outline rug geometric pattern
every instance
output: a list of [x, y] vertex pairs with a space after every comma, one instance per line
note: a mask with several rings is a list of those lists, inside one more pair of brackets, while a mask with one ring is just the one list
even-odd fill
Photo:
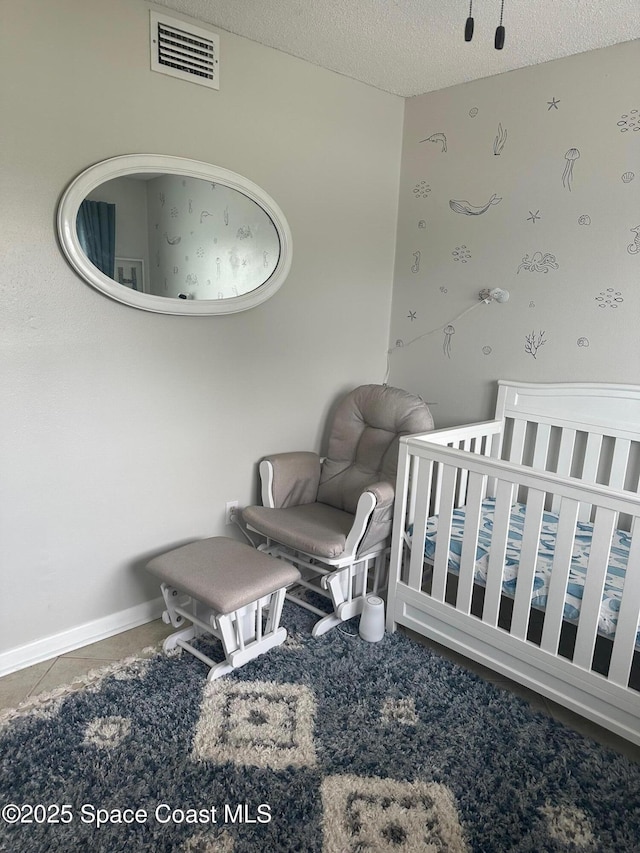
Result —
[[220, 680], [209, 684], [205, 687], [191, 753], [192, 760], [267, 768], [278, 770], [290, 767], [309, 767], [317, 763], [313, 735], [315, 703], [311, 690], [303, 685], [279, 684], [263, 682], [237, 682]]
[[[0, 730], [0, 853], [280, 853], [482, 853], [578, 851], [621, 853], [640, 850], [640, 765], [531, 710], [525, 702], [453, 664], [401, 634], [386, 635], [380, 643], [366, 643], [357, 636], [357, 619], [317, 639], [310, 636], [310, 614], [287, 603], [281, 620], [290, 632], [288, 642], [213, 683], [206, 682], [206, 667], [192, 655], [167, 656], [162, 653], [108, 668], [81, 689], [61, 690], [5, 717]], [[202, 648], [215, 657], [218, 647], [213, 643]]]

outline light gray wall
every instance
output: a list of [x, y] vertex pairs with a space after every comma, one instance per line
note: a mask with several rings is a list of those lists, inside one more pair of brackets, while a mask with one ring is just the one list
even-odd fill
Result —
[[[430, 400], [438, 427], [491, 417], [495, 403], [495, 379], [502, 378], [537, 381], [588, 380], [637, 383], [640, 379], [640, 287], [640, 101], [640, 40], [423, 95], [406, 102], [400, 203], [390, 346], [404, 343], [390, 355], [390, 381]], [[494, 287], [510, 290], [511, 299], [504, 305], [479, 303], [479, 290]], [[468, 202], [481, 211], [495, 194], [496, 202], [480, 213], [454, 211], [449, 202]]]
[[[404, 101], [243, 39], [221, 32], [221, 90], [214, 91], [149, 71], [148, 5], [140, 0], [11, 0], [3, 3], [0, 52], [3, 117], [2, 193], [2, 314], [0, 496], [3, 591], [0, 652], [109, 616], [156, 597], [159, 589], [139, 569], [149, 556], [194, 538], [224, 533], [224, 501], [257, 499], [256, 461], [266, 452], [320, 447], [323, 418], [339, 394], [359, 383], [379, 380], [384, 371], [391, 296]], [[173, 154], [211, 162], [242, 174], [263, 187], [285, 212], [293, 233], [294, 259], [289, 279], [271, 300], [248, 312], [225, 317], [175, 317], [141, 312], [110, 300], [73, 274], [57, 246], [54, 228], [56, 205], [66, 184], [87, 166], [110, 156], [138, 152]]]

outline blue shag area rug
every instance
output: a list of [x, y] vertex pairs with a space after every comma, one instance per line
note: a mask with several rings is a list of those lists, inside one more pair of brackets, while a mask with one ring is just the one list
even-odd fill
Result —
[[81, 686], [59, 691], [5, 716], [0, 731], [0, 850], [4, 853], [120, 853], [171, 853], [384, 853], [458, 853], [462, 851], [586, 851], [618, 853], [640, 850], [640, 765], [585, 738], [397, 632], [372, 645], [357, 637], [357, 619], [316, 640], [311, 637], [309, 613], [286, 603], [282, 621], [289, 631], [287, 643], [213, 683], [206, 682], [206, 666], [187, 653], [170, 657], [158, 652], [105, 669]]

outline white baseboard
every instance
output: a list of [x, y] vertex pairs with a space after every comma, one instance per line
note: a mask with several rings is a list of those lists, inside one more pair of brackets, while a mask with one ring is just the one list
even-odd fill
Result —
[[160, 597], [127, 609], [21, 646], [0, 653], [0, 677], [35, 664], [75, 650], [81, 647], [104, 639], [159, 618], [165, 608], [164, 600]]

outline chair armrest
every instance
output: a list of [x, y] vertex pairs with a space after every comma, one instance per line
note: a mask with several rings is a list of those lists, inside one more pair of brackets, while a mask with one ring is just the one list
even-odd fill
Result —
[[263, 459], [260, 464], [261, 489], [263, 506], [273, 508], [281, 508], [316, 502], [321, 466], [319, 455], [312, 452], [300, 451], [272, 455]]
[[364, 490], [358, 501], [353, 525], [347, 537], [345, 548], [345, 553], [354, 553], [364, 554], [370, 551], [379, 550], [379, 546], [387, 540], [391, 532], [392, 517], [395, 494], [394, 486], [385, 481], [381, 481], [370, 485]]
[[372, 492], [376, 499], [376, 506], [380, 508], [384, 508], [392, 506], [395, 498], [395, 491], [394, 486], [390, 483], [385, 481], [381, 481], [367, 487], [366, 491]]

